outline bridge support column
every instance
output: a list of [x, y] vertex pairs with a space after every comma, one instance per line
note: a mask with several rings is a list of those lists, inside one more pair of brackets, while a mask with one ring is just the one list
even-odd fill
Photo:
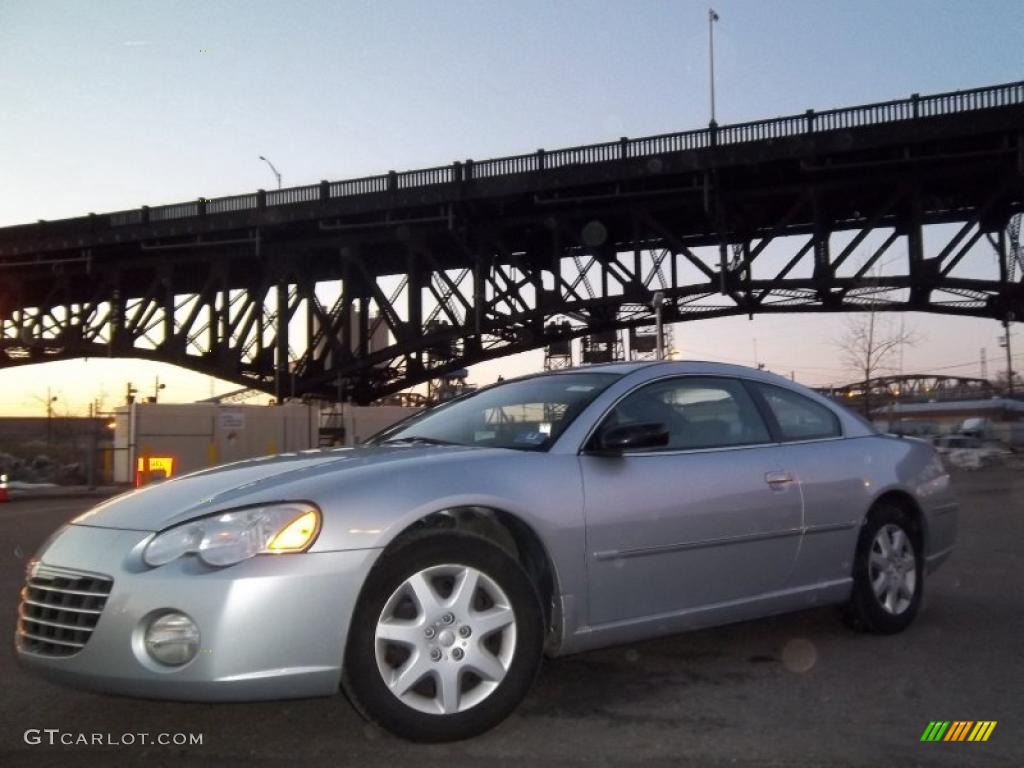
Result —
[[911, 287], [909, 300], [910, 306], [924, 308], [928, 306], [933, 285], [937, 277], [936, 261], [926, 262], [924, 248], [922, 202], [919, 185], [915, 187], [910, 200], [908, 216], [905, 224], [906, 230], [908, 258], [908, 272]]
[[281, 404], [288, 391], [289, 367], [288, 352], [289, 348], [288, 329], [289, 314], [288, 307], [289, 300], [287, 280], [281, 279], [276, 286], [276, 298], [277, 308], [275, 321], [276, 361], [275, 394], [277, 405]]
[[108, 356], [115, 356], [115, 352], [124, 346], [125, 338], [125, 303], [119, 286], [120, 280], [116, 279], [114, 288], [111, 293], [110, 308], [110, 322]]
[[[407, 316], [406, 333], [410, 338], [424, 333], [422, 305], [423, 290], [425, 286], [424, 271], [420, 262], [419, 255], [415, 249], [410, 248], [407, 255], [407, 273], [408, 277], [407, 296]], [[422, 370], [422, 355], [419, 351], [410, 355], [407, 365]]]

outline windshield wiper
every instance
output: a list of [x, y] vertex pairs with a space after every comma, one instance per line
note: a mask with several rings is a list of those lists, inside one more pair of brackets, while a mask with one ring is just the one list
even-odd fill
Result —
[[420, 436], [408, 436], [388, 439], [383, 441], [382, 444], [417, 443], [427, 445], [460, 445], [453, 442], [430, 437]]

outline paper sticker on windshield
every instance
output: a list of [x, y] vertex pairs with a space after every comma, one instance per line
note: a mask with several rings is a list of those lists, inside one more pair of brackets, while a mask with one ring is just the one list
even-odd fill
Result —
[[547, 436], [539, 432], [524, 432], [515, 437], [514, 442], [520, 444], [537, 445], [543, 443]]
[[496, 432], [492, 430], [488, 431], [474, 431], [474, 442], [477, 442], [494, 439], [496, 436]]
[[551, 423], [543, 422], [538, 425], [538, 430], [542, 435], [546, 436], [550, 436], [552, 427]]
[[566, 391], [571, 392], [590, 392], [595, 388], [594, 385], [590, 385], [574, 384], [576, 385], [571, 385], [566, 388]]

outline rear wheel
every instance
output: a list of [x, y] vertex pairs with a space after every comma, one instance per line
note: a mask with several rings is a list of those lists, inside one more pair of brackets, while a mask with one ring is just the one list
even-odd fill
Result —
[[861, 530], [855, 559], [853, 594], [843, 610], [845, 619], [854, 629], [883, 634], [898, 633], [910, 625], [919, 609], [924, 587], [923, 555], [918, 530], [909, 514], [898, 506], [883, 503], [874, 509]]
[[397, 735], [417, 741], [447, 741], [471, 737], [496, 725], [518, 705], [534, 680], [543, 650], [543, 615], [535, 588], [518, 562], [490, 541], [473, 535], [445, 532], [413, 538], [385, 554], [369, 575], [353, 617], [344, 663], [343, 684], [350, 699], [365, 716]]

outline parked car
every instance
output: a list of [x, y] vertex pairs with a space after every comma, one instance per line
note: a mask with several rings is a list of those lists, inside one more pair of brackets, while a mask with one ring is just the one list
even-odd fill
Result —
[[604, 365], [512, 379], [425, 411], [383, 432], [365, 447], [302, 452], [232, 464], [174, 478], [100, 504], [54, 534], [30, 565], [16, 629], [17, 654], [24, 665], [57, 681], [120, 694], [199, 701], [269, 699], [345, 693], [362, 714], [400, 736], [423, 741], [453, 740], [480, 733], [504, 719], [528, 692], [544, 655], [558, 655], [827, 604], [837, 604], [852, 627], [889, 634], [906, 629], [919, 610], [926, 577], [954, 549], [956, 509], [947, 474], [928, 443], [879, 434], [865, 421], [805, 388], [766, 372], [722, 364], [661, 362]]
[[982, 441], [978, 438], [973, 436], [957, 434], [952, 434], [933, 437], [932, 442], [937, 452], [941, 455], [949, 454], [952, 450], [979, 449], [982, 447]]
[[934, 438], [933, 444], [937, 452], [949, 465], [965, 469], [979, 469], [983, 467], [1002, 463], [1011, 455], [1011, 451], [999, 442], [994, 440], [984, 440], [974, 436], [959, 434], [953, 434]]

